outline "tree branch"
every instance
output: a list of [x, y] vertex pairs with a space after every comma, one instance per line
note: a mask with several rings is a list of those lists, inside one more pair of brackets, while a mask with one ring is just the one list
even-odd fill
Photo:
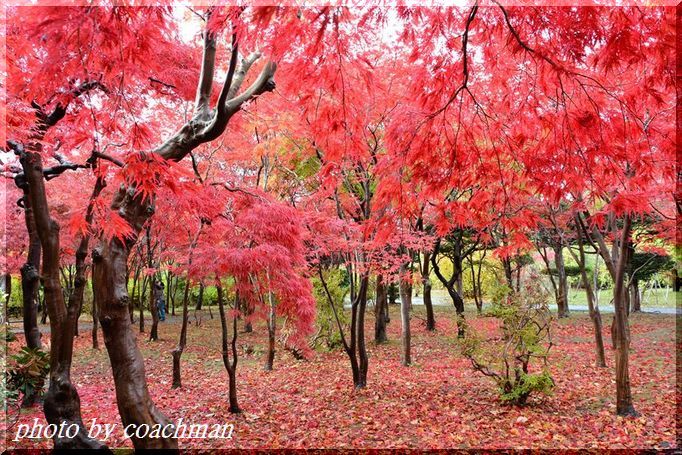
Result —
[[231, 84], [228, 94], [228, 99], [232, 99], [238, 92], [244, 80], [246, 75], [250, 69], [257, 59], [261, 56], [260, 52], [253, 52], [246, 58], [241, 60], [241, 64], [239, 69], [235, 75], [234, 79]]
[[[215, 36], [207, 28], [204, 32], [204, 38], [202, 64], [197, 91], [195, 105], [195, 115], [201, 118], [208, 118], [210, 115], [210, 107], [209, 105], [215, 70], [216, 44]], [[207, 17], [210, 17], [212, 11], [208, 10]]]

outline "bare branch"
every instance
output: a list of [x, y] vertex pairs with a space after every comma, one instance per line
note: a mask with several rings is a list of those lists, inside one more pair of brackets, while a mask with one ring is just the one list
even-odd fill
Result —
[[[212, 88], [215, 70], [216, 44], [215, 36], [206, 29], [204, 33], [204, 38], [203, 53], [201, 71], [198, 84], [195, 105], [195, 114], [201, 118], [208, 117], [210, 112], [209, 102]], [[210, 16], [211, 12], [206, 13]]]
[[236, 34], [232, 34], [232, 48], [228, 71], [216, 106], [216, 123], [220, 123], [219, 118], [227, 115], [226, 110], [227, 106], [226, 103], [229, 98], [229, 94], [233, 79], [236, 67], [236, 62], [238, 58], [238, 46]]
[[238, 92], [244, 80], [246, 75], [255, 61], [261, 56], [260, 52], [253, 52], [246, 58], [242, 60], [239, 69], [235, 75], [234, 79], [231, 84], [228, 94], [228, 99], [232, 99]]
[[275, 88], [274, 75], [277, 66], [274, 62], [268, 61], [265, 65], [256, 81], [246, 90], [240, 95], [233, 98], [228, 101], [228, 112], [233, 114], [239, 110], [242, 104], [266, 92], [273, 91]]
[[241, 106], [246, 102], [251, 100], [266, 92], [274, 90], [275, 84], [273, 77], [276, 70], [276, 63], [269, 61], [265, 65], [256, 81], [246, 90], [238, 96], [227, 101], [224, 105], [224, 111], [221, 107], [214, 117], [212, 122], [197, 136], [197, 140], [201, 143], [208, 142], [217, 138], [223, 133], [231, 117], [240, 110]]

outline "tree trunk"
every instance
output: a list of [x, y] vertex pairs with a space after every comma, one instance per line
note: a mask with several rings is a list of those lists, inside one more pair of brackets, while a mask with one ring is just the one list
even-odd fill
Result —
[[[100, 321], [113, 372], [118, 406], [123, 425], [172, 425], [166, 416], [158, 410], [152, 401], [148, 391], [145, 375], [144, 362], [134, 336], [127, 309], [130, 300], [125, 285], [126, 267], [131, 249], [145, 223], [154, 211], [153, 195], [145, 195], [132, 185], [122, 185], [115, 195], [111, 206], [130, 226], [129, 234], [125, 239], [113, 238], [102, 238], [94, 263], [93, 278], [96, 283], [97, 297], [100, 308]], [[204, 33], [204, 50], [195, 106], [195, 114], [172, 137], [150, 152], [168, 162], [179, 162], [201, 144], [211, 142], [222, 135], [232, 117], [240, 110], [243, 103], [275, 88], [273, 77], [276, 70], [275, 62], [267, 62], [254, 83], [237, 96], [241, 82], [248, 70], [249, 59], [244, 59], [235, 78], [238, 55], [238, 46], [233, 46], [227, 75], [214, 110], [210, 105], [211, 92], [215, 69], [215, 36], [206, 29]], [[135, 450], [150, 449], [171, 449], [177, 451], [178, 443], [175, 438], [147, 438], [131, 437]], [[139, 153], [140, 159], [156, 160], [145, 153]]]
[[[150, 330], [150, 334], [149, 341], [158, 341], [158, 328], [159, 318], [157, 306], [159, 295], [162, 295], [163, 291], [157, 288], [160, 281], [160, 274], [158, 272], [149, 277], [150, 289], [150, 304], [149, 306], [152, 319], [152, 326]], [[154, 249], [151, 240], [151, 224], [147, 222], [146, 231], [147, 257], [147, 265], [150, 269], [154, 267], [153, 255]]]
[[464, 313], [464, 302], [461, 296], [454, 287], [459, 273], [461, 276], [461, 268], [458, 272], [455, 265], [456, 261], [453, 261], [453, 273], [449, 280], [441, 272], [437, 257], [439, 255], [441, 238], [436, 240], [431, 258], [431, 264], [436, 275], [446, 289], [453, 302], [457, 316], [458, 338], [463, 338], [465, 334]]
[[401, 344], [402, 348], [401, 353], [401, 362], [403, 366], [409, 366], [411, 363], [411, 344], [410, 321], [410, 315], [412, 287], [408, 277], [406, 276], [409, 272], [408, 265], [405, 263], [401, 265], [401, 273], [399, 287], [400, 287], [401, 309]]
[[585, 288], [590, 318], [593, 324], [595, 340], [596, 364], [599, 367], [606, 367], [604, 344], [602, 333], [602, 320], [598, 304], [595, 298], [592, 285], [587, 274], [585, 253], [582, 233], [580, 227], [577, 228], [577, 236], [579, 255], [577, 257], [570, 247], [569, 251], [578, 265], [581, 273], [582, 282]]
[[88, 431], [82, 420], [79, 395], [70, 378], [73, 349], [73, 336], [78, 309], [77, 302], [72, 301], [67, 309], [59, 275], [60, 245], [58, 224], [51, 218], [43, 178], [42, 160], [40, 153], [28, 153], [22, 157], [30, 192], [31, 206], [33, 207], [36, 230], [43, 250], [42, 273], [46, 307], [50, 314], [50, 372], [49, 385], [43, 407], [47, 422], [57, 426], [64, 425], [76, 425], [79, 430], [76, 436], [72, 438], [57, 434], [53, 437], [55, 450], [72, 449], [106, 449], [104, 443], [88, 437]]
[[136, 293], [138, 283], [139, 275], [139, 271], [136, 266], [135, 272], [133, 276], [133, 284], [131, 292], [131, 300], [129, 306], [129, 311], [131, 324], [135, 323], [134, 318], [134, 304], [137, 298], [136, 295], [140, 292]]
[[367, 386], [368, 358], [366, 348], [364, 328], [368, 286], [369, 282], [369, 275], [363, 272], [360, 282], [360, 288], [353, 306], [353, 314], [351, 322], [352, 339], [351, 342], [355, 349], [355, 355], [357, 359], [357, 375], [354, 381], [355, 388], [360, 389]]
[[266, 358], [266, 362], [264, 367], [265, 371], [273, 371], [273, 366], [275, 354], [276, 318], [276, 306], [272, 291], [270, 289], [270, 282], [269, 273], [267, 273], [268, 285], [268, 291], [269, 313], [267, 322], [268, 334], [268, 349]]
[[482, 313], [482, 303], [479, 299], [478, 284], [475, 270], [474, 261], [473, 257], [470, 256], [468, 259], [469, 266], [472, 279], [472, 292], [474, 299], [475, 306], [479, 315]]
[[223, 362], [228, 374], [229, 386], [229, 412], [234, 413], [240, 413], [241, 411], [238, 404], [236, 384], [236, 371], [238, 356], [236, 343], [237, 339], [237, 321], [236, 310], [239, 306], [239, 301], [238, 296], [235, 296], [235, 313], [233, 316], [233, 330], [231, 343], [232, 355], [232, 361], [230, 363], [228, 347], [228, 333], [223, 298], [223, 292], [222, 288], [219, 284], [217, 287], [219, 311], [222, 333], [222, 356]]
[[142, 279], [142, 281], [138, 289], [138, 300], [137, 298], [139, 313], [139, 332], [144, 333], [145, 322], [144, 319], [144, 302], [146, 294], [147, 281], [148, 279], [146, 275]]
[[476, 307], [479, 314], [483, 313], [482, 312], [483, 302], [482, 277], [481, 279], [482, 274], [482, 270], [483, 262], [487, 252], [487, 250], [483, 249], [478, 265], [475, 280], [477, 284], [476, 288], [477, 288], [476, 292], [478, 296], [478, 301], [481, 305]]
[[383, 275], [379, 274], [377, 277], [375, 311], [375, 342], [378, 344], [383, 343], [387, 341], [386, 327], [385, 308], [388, 305], [387, 300], [387, 292], [385, 284], [384, 285]]
[[98, 320], [97, 301], [95, 297], [95, 293], [93, 288], [92, 311], [92, 332], [91, 330], [92, 338], [92, 345], [93, 349], [99, 350], [98, 331]]
[[158, 341], [158, 330], [159, 318], [157, 302], [163, 295], [163, 290], [158, 288], [157, 287], [157, 279], [151, 279], [152, 283], [150, 295], [150, 309], [152, 317], [152, 326], [150, 332], [150, 336], [149, 341]]
[[186, 345], [186, 339], [188, 324], [188, 307], [190, 283], [189, 279], [187, 279], [185, 289], [182, 306], [183, 310], [182, 324], [181, 329], [179, 342], [175, 349], [172, 351], [173, 367], [173, 373], [172, 388], [178, 388], [182, 387], [181, 380], [181, 371], [180, 362], [182, 354]]
[[240, 299], [240, 304], [242, 308], [242, 314], [244, 314], [244, 332], [249, 333], [253, 332], [252, 320], [251, 320], [254, 309], [252, 305], [245, 299]]
[[[128, 221], [135, 235], [128, 236], [124, 241], [117, 238], [103, 239], [95, 253], [93, 264], [93, 277], [100, 313], [100, 323], [113, 372], [118, 408], [124, 426], [133, 425], [172, 425], [168, 418], [155, 406], [149, 394], [145, 374], [144, 360], [138, 348], [128, 312], [129, 298], [125, 284], [126, 268], [130, 251], [140, 230], [153, 211], [150, 200], [142, 200], [142, 195], [132, 190], [120, 189], [111, 206]], [[168, 449], [177, 450], [177, 440], [172, 438], [140, 438], [133, 436], [131, 439], [136, 449]]]
[[641, 298], [639, 286], [639, 280], [633, 278], [630, 285], [630, 296], [631, 312], [641, 312]]
[[626, 310], [625, 294], [627, 291], [622, 280], [622, 274], [616, 276], [621, 279], [614, 283], [614, 298], [616, 329], [615, 333], [616, 349], [615, 357], [616, 361], [616, 380], [617, 398], [616, 402], [617, 414], [622, 416], [637, 415], [633, 405], [631, 391], [629, 375], [629, 347], [630, 343]]
[[6, 325], [8, 322], [7, 311], [9, 307], [9, 303], [11, 298], [12, 288], [12, 277], [9, 272], [4, 275], [4, 288], [3, 290], [5, 294], [4, 311], [3, 320]]
[[625, 277], [627, 265], [629, 261], [628, 255], [632, 218], [626, 214], [623, 220], [623, 225], [620, 236], [614, 243], [610, 255], [603, 236], [595, 225], [591, 229], [598, 246], [600, 255], [606, 264], [614, 284], [614, 322], [612, 328], [612, 337], [615, 345], [616, 375], [616, 406], [617, 414], [622, 416], [637, 415], [633, 405], [629, 375], [629, 352], [630, 336], [628, 324], [627, 305], [627, 289], [625, 285]]
[[560, 243], [554, 247], [554, 253], [555, 265], [557, 272], [557, 294], [558, 318], [564, 318], [569, 316], [568, 298], [568, 290], [567, 275], [566, 275], [562, 244]]
[[[42, 297], [41, 298], [40, 293], [38, 293], [38, 298], [39, 306], [42, 310], [42, 314], [40, 323], [42, 324], [46, 324], [48, 319], [49, 314], [48, 311], [44, 297], [44, 292]], [[40, 285], [39, 290], [43, 287], [41, 286]]]
[[[27, 185], [25, 186], [23, 199], [25, 220], [29, 239], [28, 246], [27, 259], [25, 264], [21, 268], [22, 303], [23, 309], [23, 328], [26, 342], [26, 346], [32, 349], [42, 349], [41, 336], [38, 326], [38, 302], [39, 277], [41, 249], [41, 245], [36, 228], [32, 205], [30, 198], [30, 191]], [[33, 402], [34, 397], [30, 397], [28, 401]], [[24, 171], [25, 175], [27, 171], [25, 167]]]
[[511, 260], [510, 258], [502, 258], [501, 261], [502, 262], [505, 275], [505, 278], [510, 291], [514, 291], [513, 278]]
[[426, 250], [425, 249], [423, 262], [421, 270], [421, 279], [423, 287], [423, 300], [426, 312], [426, 327], [427, 331], [434, 331], [436, 326], [431, 293], [432, 287], [430, 276], [430, 251]]
[[204, 287], [203, 283], [200, 283], [198, 297], [195, 308], [195, 311], [198, 311], [202, 309], [203, 303]]
[[176, 315], [175, 308], [176, 308], [175, 295], [177, 291], [177, 289], [179, 285], [179, 277], [175, 277], [173, 290], [170, 295], [170, 300], [172, 307], [171, 313], [174, 317]]
[[[347, 340], [337, 312], [333, 299], [329, 290], [322, 271], [322, 267], [318, 266], [319, 277], [334, 316], [344, 349], [347, 354], [351, 364], [353, 381], [355, 389], [364, 388], [366, 384], [368, 362], [364, 340], [364, 313], [366, 302], [366, 296], [368, 283], [369, 279], [368, 275], [363, 275], [360, 286], [360, 290], [355, 299], [352, 300], [351, 312], [350, 343]], [[363, 298], [365, 299], [365, 304], [361, 303]]]
[[166, 287], [166, 310], [168, 313], [169, 309], [168, 307], [171, 305], [171, 298], [173, 279], [173, 275], [172, 273], [169, 269], [166, 274], [166, 282], [167, 280]]

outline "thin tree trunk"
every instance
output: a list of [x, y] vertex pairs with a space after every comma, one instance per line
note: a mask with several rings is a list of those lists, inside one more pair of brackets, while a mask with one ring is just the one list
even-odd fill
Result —
[[358, 303], [356, 300], [352, 302], [351, 328], [350, 331], [350, 342], [347, 341], [346, 337], [337, 312], [336, 307], [324, 277], [321, 265], [318, 265], [318, 275], [328, 301], [333, 313], [345, 352], [347, 353], [351, 366], [353, 382], [357, 389], [360, 375], [358, 358], [356, 348], [356, 334], [355, 329], [357, 321], [357, 309]]
[[251, 333], [253, 330], [252, 322], [251, 318], [254, 311], [253, 307], [246, 299], [242, 299], [242, 303], [244, 316], [244, 333]]
[[479, 315], [482, 313], [482, 303], [479, 299], [478, 284], [476, 277], [475, 267], [474, 264], [474, 260], [472, 256], [469, 256], [468, 259], [469, 266], [472, 279], [472, 292], [474, 299], [475, 306]]
[[91, 332], [92, 336], [92, 345], [93, 349], [99, 350], [98, 331], [98, 317], [97, 300], [95, 297], [95, 293], [93, 288], [92, 311], [92, 328]]
[[440, 269], [437, 258], [440, 250], [440, 245], [441, 239], [439, 238], [435, 242], [431, 259], [431, 264], [436, 275], [446, 289], [453, 302], [457, 316], [458, 338], [463, 338], [465, 334], [464, 313], [464, 303], [462, 298], [455, 288], [455, 284], [457, 277], [457, 272], [454, 270], [455, 266], [453, 263], [453, 274], [448, 280], [443, 274]]
[[387, 300], [387, 293], [383, 278], [383, 275], [379, 274], [377, 277], [376, 291], [375, 312], [375, 342], [378, 344], [383, 343], [387, 341], [386, 326], [385, 311], [384, 307], [388, 305]]
[[180, 362], [182, 354], [186, 345], [186, 340], [188, 324], [188, 311], [189, 291], [191, 283], [188, 278], [186, 281], [186, 285], [183, 300], [183, 304], [182, 306], [183, 310], [182, 323], [179, 342], [175, 349], [172, 351], [173, 367], [173, 373], [172, 388], [178, 388], [182, 387], [181, 380], [181, 366]]
[[583, 284], [585, 288], [590, 318], [593, 324], [595, 340], [596, 364], [599, 367], [606, 367], [604, 343], [602, 333], [602, 320], [598, 305], [593, 292], [593, 288], [588, 277], [586, 267], [586, 260], [582, 233], [578, 225], [577, 234], [579, 256], [576, 256], [572, 249], [569, 248], [569, 251], [578, 265], [580, 270]]
[[199, 289], [199, 293], [197, 301], [195, 308], [195, 311], [198, 311], [202, 309], [203, 303], [204, 287], [203, 283], [200, 283]]
[[144, 303], [146, 292], [148, 278], [146, 275], [142, 277], [142, 281], [138, 290], [138, 297], [137, 302], [138, 300], [139, 314], [139, 332], [144, 333], [145, 324], [144, 317]]
[[171, 303], [171, 294], [172, 290], [173, 276], [172, 272], [169, 269], [166, 274], [166, 282], [167, 280], [166, 287], [166, 307], [167, 305], [166, 311], [168, 312], [169, 308], [168, 307]]
[[364, 328], [365, 317], [367, 297], [367, 292], [369, 281], [369, 274], [363, 273], [360, 282], [360, 287], [354, 307], [351, 330], [353, 334], [352, 343], [356, 349], [357, 367], [357, 377], [354, 382], [356, 390], [367, 386], [368, 358], [366, 348]]
[[639, 286], [639, 280], [633, 278], [630, 285], [630, 300], [632, 312], [641, 312], [641, 298]]
[[512, 270], [511, 263], [511, 259], [507, 257], [508, 258], [502, 258], [501, 261], [502, 262], [505, 275], [505, 278], [510, 291], [514, 290]]
[[[158, 331], [159, 317], [157, 303], [159, 297], [163, 295], [163, 291], [157, 287], [160, 282], [160, 274], [158, 272], [149, 277], [150, 289], [150, 304], [149, 306], [152, 319], [152, 325], [150, 331], [149, 341], [158, 341]], [[154, 267], [153, 255], [154, 249], [152, 246], [151, 237], [151, 224], [147, 222], [146, 232], [147, 254], [147, 267], [152, 268]]]
[[136, 300], [136, 292], [138, 284], [139, 272], [136, 266], [133, 276], [133, 284], [131, 292], [131, 300], [129, 306], [129, 311], [131, 324], [135, 323], [134, 318], [134, 304]]
[[9, 307], [9, 303], [11, 298], [12, 290], [12, 277], [9, 272], [4, 275], [4, 284], [5, 300], [4, 305], [5, 311], [4, 320], [7, 324], [7, 310]]
[[176, 313], [175, 310], [176, 306], [175, 297], [179, 283], [179, 277], [175, 277], [173, 289], [170, 295], [170, 299], [169, 302], [171, 302], [172, 308], [172, 309], [171, 313], [174, 317]]
[[[627, 315], [626, 303], [626, 296], [627, 290], [624, 284], [624, 264], [618, 264], [614, 281], [614, 298], [616, 329], [616, 378], [617, 398], [616, 402], [617, 410], [617, 414], [624, 416], [637, 414], [633, 405], [631, 391], [629, 375], [629, 346], [630, 344]], [[630, 217], [626, 214], [621, 242], [621, 246], [620, 262], [625, 262], [627, 243], [630, 232]]]
[[429, 331], [434, 331], [436, 326], [431, 293], [432, 289], [432, 286], [430, 278], [430, 258], [431, 252], [425, 249], [424, 253], [424, 257], [421, 270], [421, 277], [423, 288], [423, 300], [426, 312], [426, 329]]
[[162, 298], [163, 294], [163, 290], [157, 288], [157, 283], [160, 282], [156, 279], [151, 279], [152, 282], [150, 294], [150, 309], [152, 317], [152, 326], [150, 332], [150, 336], [149, 341], [158, 341], [158, 330], [159, 318], [157, 302]]
[[400, 282], [399, 285], [400, 289], [401, 307], [401, 344], [402, 348], [401, 353], [401, 362], [403, 366], [409, 366], [411, 363], [411, 342], [410, 321], [411, 295], [412, 291], [409, 279], [412, 278], [406, 276], [409, 272], [408, 264], [404, 262], [401, 266]]
[[557, 272], [557, 294], [558, 316], [560, 318], [564, 318], [569, 316], [568, 297], [568, 288], [567, 277], [565, 269], [565, 263], [563, 253], [563, 245], [560, 243], [554, 247], [555, 258], [555, 265]]
[[223, 291], [221, 286], [217, 285], [218, 302], [222, 333], [222, 355], [223, 363], [228, 374], [229, 386], [229, 412], [234, 413], [240, 413], [241, 411], [238, 404], [236, 380], [236, 370], [238, 358], [238, 354], [236, 345], [237, 337], [237, 321], [236, 310], [239, 306], [239, 301], [238, 296], [235, 296], [235, 313], [233, 316], [233, 325], [231, 345], [232, 353], [232, 361], [230, 363], [228, 347], [228, 331], [224, 306], [223, 297]]
[[[46, 324], [48, 319], [49, 314], [48, 310], [44, 296], [44, 290], [42, 297], [38, 291], [38, 295], [39, 307], [42, 309], [41, 324]], [[41, 288], [42, 290], [42, 286], [43, 285], [39, 286], [39, 292]]]
[[482, 277], [482, 270], [483, 262], [487, 252], [487, 250], [483, 249], [478, 265], [477, 270], [476, 276], [475, 280], [477, 284], [477, 288], [478, 300], [481, 304], [480, 308], [477, 308], [479, 314], [482, 313], [483, 299], [482, 280], [481, 275]]
[[266, 272], [268, 283], [268, 293], [269, 313], [267, 322], [268, 334], [268, 348], [264, 370], [271, 371], [273, 370], [273, 366], [275, 354], [276, 318], [276, 306], [272, 291], [270, 289], [271, 284], [270, 281], [269, 272]]

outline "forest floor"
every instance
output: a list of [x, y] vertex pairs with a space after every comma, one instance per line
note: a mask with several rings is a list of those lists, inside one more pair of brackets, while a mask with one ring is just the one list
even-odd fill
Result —
[[[388, 330], [389, 342], [378, 346], [369, 341], [369, 373], [367, 389], [354, 392], [348, 359], [342, 350], [314, 352], [311, 358], [301, 362], [282, 349], [278, 350], [273, 372], [262, 371], [267, 334], [264, 324], [256, 324], [254, 333], [239, 333], [238, 396], [243, 413], [235, 416], [228, 412], [227, 375], [220, 356], [220, 324], [214, 307], [214, 320], [204, 310], [201, 324], [189, 326], [188, 345], [182, 357], [183, 388], [171, 389], [171, 351], [177, 343], [180, 317], [160, 325], [160, 341], [147, 342], [148, 333], [138, 335], [138, 342], [145, 358], [148, 383], [154, 402], [174, 421], [182, 417], [188, 423], [234, 424], [233, 439], [180, 439], [181, 448], [510, 448], [676, 448], [675, 417], [675, 316], [637, 313], [631, 317], [632, 348], [630, 366], [634, 402], [640, 417], [624, 418], [615, 416], [614, 351], [607, 350], [608, 368], [595, 368], [592, 327], [587, 314], [576, 314], [555, 323], [550, 363], [556, 386], [553, 396], [532, 398], [530, 407], [518, 408], [500, 404], [493, 382], [473, 371], [457, 345], [454, 313], [451, 308], [437, 307], [437, 332], [425, 331], [423, 307], [415, 307], [412, 322], [413, 366], [400, 366], [400, 320], [397, 307], [393, 306]], [[90, 332], [82, 332], [77, 339], [72, 377], [80, 393], [84, 422], [117, 423], [109, 447], [131, 447], [130, 441], [124, 438], [116, 404], [110, 368], [105, 349], [92, 350]], [[8, 410], [8, 447], [26, 448], [51, 447], [51, 441], [25, 439], [12, 441], [20, 423], [45, 422], [40, 406], [19, 412]], [[466, 315], [473, 327], [493, 333], [494, 319]], [[367, 315], [367, 340], [373, 340], [373, 316]], [[8, 344], [9, 354], [20, 349], [22, 338]], [[609, 342], [610, 317], [605, 318], [604, 339]]]

